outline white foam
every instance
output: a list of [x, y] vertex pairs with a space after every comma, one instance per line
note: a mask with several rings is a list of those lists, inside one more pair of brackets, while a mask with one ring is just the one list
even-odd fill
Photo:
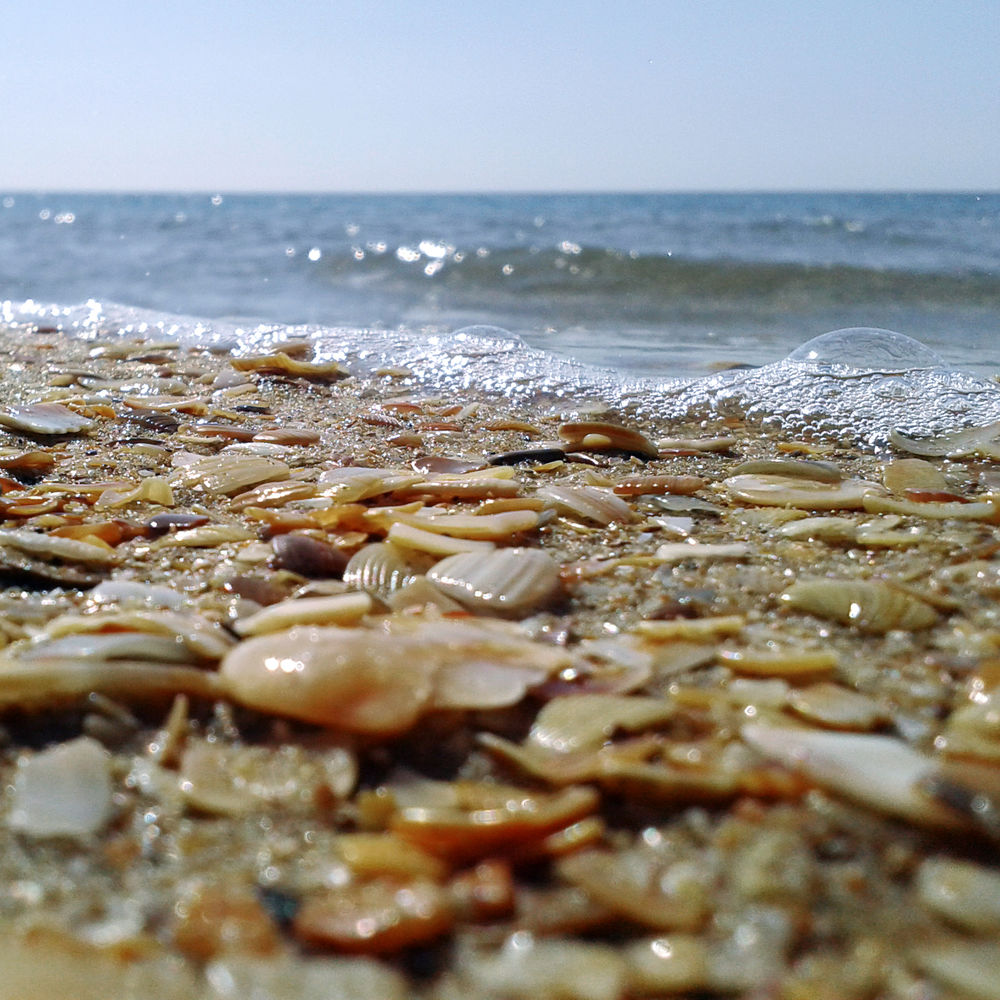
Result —
[[842, 329], [810, 340], [782, 360], [756, 369], [721, 373], [707, 378], [672, 381], [628, 378], [615, 371], [564, 360], [530, 346], [501, 328], [473, 326], [445, 335], [418, 331], [254, 324], [179, 316], [92, 301], [70, 306], [4, 302], [0, 306], [0, 322], [15, 327], [55, 329], [89, 339], [113, 336], [176, 340], [188, 346], [252, 354], [289, 338], [307, 338], [315, 342], [317, 358], [338, 360], [360, 375], [391, 367], [409, 368], [415, 383], [445, 391], [478, 390], [529, 402], [597, 400], [644, 416], [682, 420], [732, 415], [785, 434], [810, 434], [823, 438], [849, 440], [861, 448], [885, 449], [893, 429], [917, 438], [1000, 421], [1000, 387], [994, 382], [954, 368], [920, 342], [892, 331], [864, 328]]

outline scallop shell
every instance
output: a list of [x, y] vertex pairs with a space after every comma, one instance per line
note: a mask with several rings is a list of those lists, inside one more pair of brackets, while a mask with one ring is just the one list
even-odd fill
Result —
[[172, 486], [204, 489], [208, 493], [232, 496], [265, 482], [271, 482], [288, 479], [291, 470], [285, 463], [275, 458], [238, 454], [221, 454], [201, 458], [187, 464], [173, 473], [170, 481]]
[[349, 560], [343, 572], [343, 582], [356, 589], [362, 590], [385, 602], [398, 590], [411, 583], [421, 572], [405, 559], [399, 548], [391, 544], [380, 542], [367, 545], [360, 549]]
[[94, 421], [80, 415], [64, 405], [57, 403], [36, 403], [27, 405], [0, 408], [0, 424], [14, 430], [43, 435], [58, 435], [79, 433], [93, 429], [96, 425]]
[[519, 616], [531, 613], [552, 602], [560, 592], [559, 566], [545, 553], [536, 549], [511, 548], [482, 552], [456, 554], [444, 559], [428, 571], [427, 577], [444, 592], [467, 607], [480, 612], [508, 614]]
[[873, 580], [846, 580], [815, 578], [799, 580], [781, 595], [781, 600], [790, 607], [877, 634], [882, 634], [894, 629], [913, 630], [931, 627], [938, 621], [938, 614], [930, 604], [883, 581]]

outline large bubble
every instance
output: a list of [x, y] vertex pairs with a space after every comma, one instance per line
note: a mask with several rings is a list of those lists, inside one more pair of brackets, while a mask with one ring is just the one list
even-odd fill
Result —
[[886, 373], [891, 373], [939, 367], [945, 367], [945, 361], [937, 354], [915, 339], [889, 330], [857, 327], [841, 329], [815, 337], [787, 355], [787, 361], [808, 363], [833, 369], [840, 367]]

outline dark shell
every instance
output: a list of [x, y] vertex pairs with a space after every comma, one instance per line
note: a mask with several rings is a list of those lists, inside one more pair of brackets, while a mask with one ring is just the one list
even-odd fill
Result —
[[304, 534], [293, 532], [276, 536], [271, 542], [275, 554], [273, 562], [276, 568], [285, 569], [308, 578], [340, 578], [347, 564], [347, 558], [344, 553], [330, 545]]

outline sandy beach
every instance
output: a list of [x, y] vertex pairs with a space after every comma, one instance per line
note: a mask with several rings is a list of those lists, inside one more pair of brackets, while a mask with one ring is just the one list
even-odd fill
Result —
[[732, 418], [677, 425], [570, 399], [531, 407], [476, 393], [430, 393], [394, 366], [362, 379], [295, 340], [255, 356], [181, 348], [176, 343], [0, 331], [5, 370], [0, 408], [2, 788], [0, 807], [0, 997], [107, 997], [305, 997], [621, 1000], [634, 997], [931, 998], [1000, 996], [998, 623], [1000, 478], [989, 440], [879, 457], [844, 444], [767, 435]]

